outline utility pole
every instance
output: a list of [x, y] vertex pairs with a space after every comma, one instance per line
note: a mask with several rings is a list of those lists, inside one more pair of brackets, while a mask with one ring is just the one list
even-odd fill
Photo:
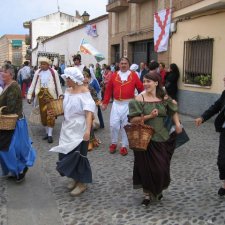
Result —
[[58, 0], [57, 0], [57, 4], [58, 12], [60, 12], [60, 9]]

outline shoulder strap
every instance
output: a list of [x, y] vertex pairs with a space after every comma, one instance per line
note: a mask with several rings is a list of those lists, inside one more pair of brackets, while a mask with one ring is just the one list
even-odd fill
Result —
[[51, 70], [53, 69], [49, 67], [49, 69], [53, 77], [53, 79], [56, 91], [57, 99], [59, 97], [58, 94], [58, 90], [56, 82], [55, 74], [53, 70]]
[[[32, 96], [33, 98], [35, 95], [35, 91], [37, 83], [39, 78], [39, 74], [38, 74], [36, 79], [33, 91]], [[40, 72], [40, 71], [39, 70], [39, 72]]]
[[142, 115], [144, 112], [144, 105], [145, 107], [144, 97], [142, 93], [141, 95], [143, 100], [142, 109]]

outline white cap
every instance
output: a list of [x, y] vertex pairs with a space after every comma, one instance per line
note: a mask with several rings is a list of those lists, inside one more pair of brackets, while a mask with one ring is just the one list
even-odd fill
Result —
[[130, 66], [130, 70], [134, 71], [138, 70], [139, 66], [137, 64], [133, 64]]
[[84, 77], [82, 73], [78, 68], [74, 67], [68, 67], [64, 70], [64, 74], [63, 74], [60, 76], [64, 79], [69, 78], [79, 85], [82, 85], [83, 83]]

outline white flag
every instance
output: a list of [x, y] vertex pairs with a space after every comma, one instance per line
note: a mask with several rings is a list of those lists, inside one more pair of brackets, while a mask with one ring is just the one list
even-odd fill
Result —
[[170, 30], [171, 18], [171, 9], [164, 9], [154, 14], [154, 48], [155, 52], [160, 52], [167, 51], [168, 47], [169, 34]]

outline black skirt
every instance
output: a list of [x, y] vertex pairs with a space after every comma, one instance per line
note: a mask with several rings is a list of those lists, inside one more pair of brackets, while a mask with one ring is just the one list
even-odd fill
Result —
[[8, 151], [9, 149], [9, 148], [11, 141], [12, 138], [15, 130], [0, 130], [0, 151]]
[[176, 135], [175, 133], [171, 135], [168, 141], [164, 142], [158, 142], [150, 141], [147, 151], [134, 151], [134, 159], [133, 178], [133, 182], [134, 188], [143, 188], [143, 191], [147, 193], [151, 193], [156, 196], [169, 186], [170, 182], [170, 163], [175, 147], [175, 139]]
[[60, 173], [61, 176], [66, 176], [82, 183], [91, 183], [92, 181], [92, 173], [91, 169], [90, 164], [87, 157], [88, 147], [88, 143], [90, 142], [84, 141], [83, 141], [72, 151], [67, 154], [65, 154], [59, 153], [59, 161], [55, 164], [57, 164], [56, 170]]

